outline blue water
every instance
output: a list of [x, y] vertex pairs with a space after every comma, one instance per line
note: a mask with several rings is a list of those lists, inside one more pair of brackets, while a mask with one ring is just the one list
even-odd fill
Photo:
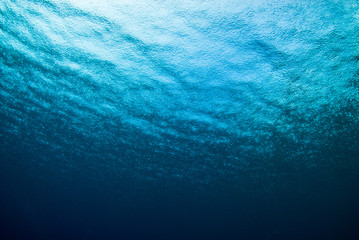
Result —
[[157, 0], [134, 1], [124, 0], [2, 0], [0, 7], [0, 239], [280, 239], [359, 239], [359, 39], [359, 3], [355, 0], [283, 0], [224, 1], [198, 0], [187, 1]]

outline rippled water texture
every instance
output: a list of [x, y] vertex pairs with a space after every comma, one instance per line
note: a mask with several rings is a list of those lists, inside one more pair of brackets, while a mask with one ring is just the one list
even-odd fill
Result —
[[317, 0], [193, 1], [149, 0], [143, 1], [87, 0], [2, 0], [0, 4], [0, 185], [2, 189], [0, 221], [5, 236], [14, 239], [172, 239], [210, 239], [349, 239], [354, 236], [358, 222], [359, 88], [359, 4], [353, 0]]

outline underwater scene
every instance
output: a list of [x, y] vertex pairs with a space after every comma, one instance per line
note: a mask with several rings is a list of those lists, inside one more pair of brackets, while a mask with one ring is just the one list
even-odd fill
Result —
[[99, 239], [119, 240], [155, 239], [302, 240], [359, 239], [359, 2], [355, 0], [185, 0], [0, 0], [0, 239], [28, 240]]

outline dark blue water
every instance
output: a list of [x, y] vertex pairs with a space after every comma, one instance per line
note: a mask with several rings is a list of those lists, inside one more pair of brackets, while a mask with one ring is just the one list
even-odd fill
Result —
[[0, 7], [0, 239], [303, 239], [359, 239], [359, 61], [359, 3], [354, 0], [287, 0], [223, 1], [200, 0], [186, 1], [158, 0], [135, 1], [97, 0], [2, 0]]

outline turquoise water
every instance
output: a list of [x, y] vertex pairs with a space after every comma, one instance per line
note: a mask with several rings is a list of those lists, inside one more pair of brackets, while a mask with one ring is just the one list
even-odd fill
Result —
[[238, 1], [192, 1], [150, 0], [146, 1], [52, 0], [5, 0], [0, 3], [0, 188], [0, 234], [3, 239], [357, 239], [359, 219], [359, 157], [359, 3], [353, 0], [276, 1], [272, 0]]

